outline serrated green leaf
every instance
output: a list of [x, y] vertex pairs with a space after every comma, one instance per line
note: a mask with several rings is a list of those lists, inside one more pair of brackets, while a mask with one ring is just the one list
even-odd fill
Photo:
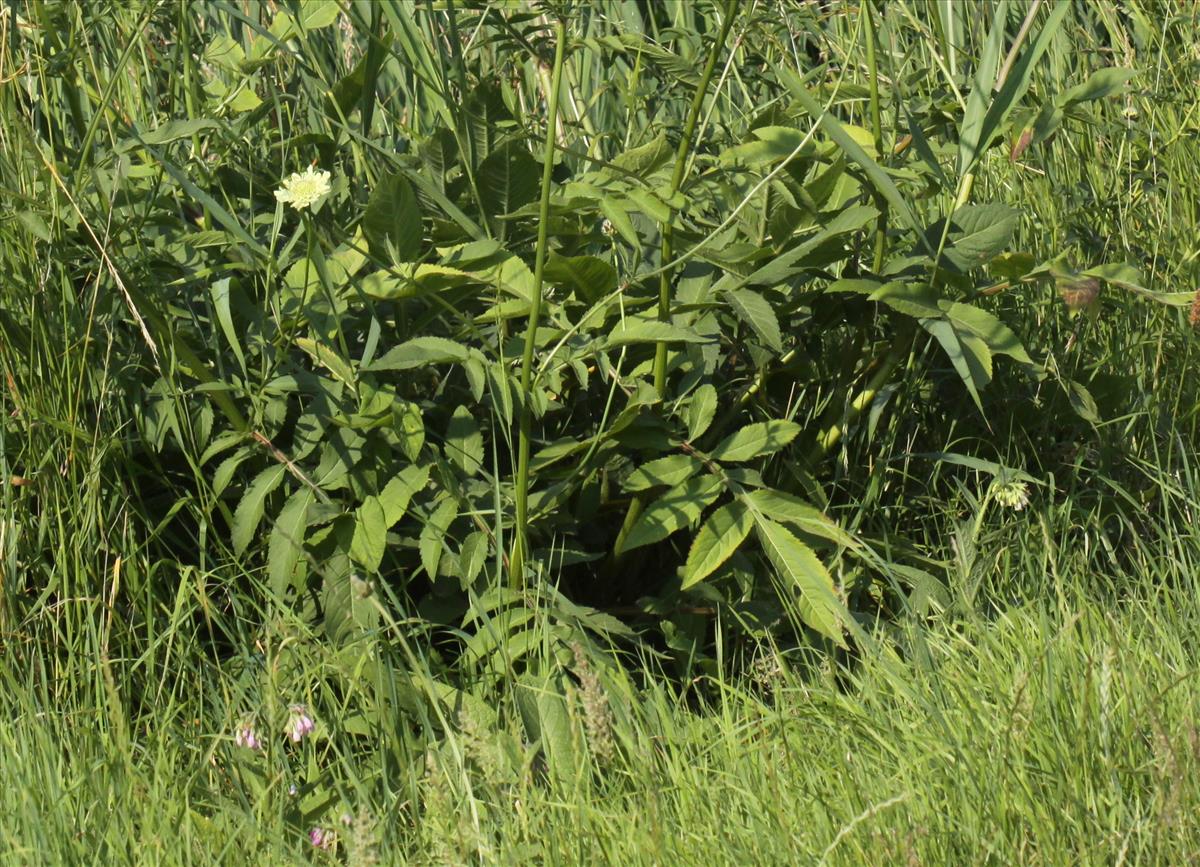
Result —
[[319, 364], [327, 369], [338, 379], [348, 385], [353, 386], [356, 378], [350, 363], [343, 359], [331, 348], [309, 338], [303, 337], [295, 337], [294, 343]]
[[629, 475], [622, 486], [627, 491], [642, 491], [658, 486], [674, 486], [680, 484], [703, 469], [703, 465], [697, 458], [684, 454], [677, 454], [653, 460], [643, 465]]
[[521, 141], [512, 140], [503, 144], [488, 154], [479, 167], [477, 177], [481, 202], [488, 216], [497, 217], [510, 213], [537, 198], [540, 187], [541, 167]]
[[709, 456], [715, 460], [726, 462], [742, 462], [773, 453], [788, 445], [799, 433], [801, 429], [800, 425], [787, 420], [772, 420], [750, 424], [726, 438], [711, 451]]
[[464, 470], [469, 475], [475, 475], [480, 469], [484, 456], [483, 439], [478, 426], [467, 407], [460, 406], [454, 412], [449, 422], [445, 438], [444, 449], [447, 458]]
[[280, 484], [286, 471], [283, 465], [274, 465], [261, 471], [249, 485], [235, 511], [232, 529], [231, 540], [235, 554], [243, 554], [252, 540], [264, 513], [266, 497]]
[[763, 296], [744, 288], [725, 292], [724, 297], [737, 317], [751, 328], [767, 347], [778, 353], [782, 351], [782, 340], [779, 322], [771, 305]]
[[425, 487], [429, 478], [431, 468], [427, 465], [408, 465], [392, 478], [378, 496], [384, 511], [384, 522], [388, 529], [403, 517], [413, 496]]
[[740, 500], [735, 500], [715, 510], [703, 524], [695, 537], [687, 558], [683, 573], [682, 589], [688, 589], [706, 578], [719, 568], [737, 549], [749, 534], [754, 522], [750, 509]]
[[1032, 360], [1015, 334], [1007, 326], [991, 313], [980, 308], [958, 302], [943, 301], [939, 301], [939, 306], [956, 330], [961, 333], [972, 334], [984, 342], [992, 354], [1004, 354], [1024, 363], [1033, 364]]
[[688, 409], [688, 440], [694, 443], [709, 427], [714, 417], [718, 400], [716, 388], [710, 384], [706, 383], [697, 388], [690, 401]]
[[618, 554], [663, 540], [675, 532], [695, 522], [721, 491], [720, 479], [710, 475], [691, 478], [648, 506], [635, 523], [618, 550]]
[[431, 581], [437, 579], [438, 567], [444, 548], [444, 539], [446, 532], [458, 513], [458, 501], [452, 498], [448, 498], [441, 501], [427, 521], [420, 535], [418, 545], [421, 562]]

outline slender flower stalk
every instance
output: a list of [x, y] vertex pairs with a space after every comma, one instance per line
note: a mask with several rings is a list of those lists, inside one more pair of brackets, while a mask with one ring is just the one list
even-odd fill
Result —
[[545, 263], [547, 258], [550, 196], [556, 134], [558, 122], [559, 97], [567, 36], [565, 19], [559, 18], [555, 25], [555, 56], [548, 102], [543, 158], [543, 168], [532, 300], [523, 351], [520, 382], [522, 401], [519, 425], [518, 466], [516, 482], [516, 520], [515, 535], [510, 563], [510, 583], [515, 588], [523, 587], [525, 579], [524, 571], [527, 543], [529, 467], [530, 443], [532, 427], [532, 363], [541, 310]]

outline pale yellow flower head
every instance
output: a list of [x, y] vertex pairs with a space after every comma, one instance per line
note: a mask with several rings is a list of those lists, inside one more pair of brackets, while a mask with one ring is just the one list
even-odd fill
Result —
[[330, 192], [330, 173], [326, 171], [317, 171], [313, 166], [309, 166], [304, 173], [294, 173], [283, 181], [281, 188], [275, 191], [275, 197], [279, 202], [290, 205], [298, 210], [310, 208]]
[[1003, 482], [997, 481], [994, 488], [994, 496], [996, 501], [1004, 507], [1018, 511], [1022, 510], [1029, 504], [1029, 492], [1026, 483], [1019, 481], [1007, 481]]

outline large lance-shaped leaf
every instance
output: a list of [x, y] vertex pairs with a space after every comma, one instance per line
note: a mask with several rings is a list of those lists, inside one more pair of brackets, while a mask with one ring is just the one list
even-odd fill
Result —
[[669, 343], [673, 342], [692, 343], [710, 342], [713, 338], [703, 336], [691, 329], [656, 320], [626, 319], [617, 324], [604, 342], [604, 348], [612, 348], [630, 344], [647, 343]]
[[247, 488], [234, 514], [231, 540], [235, 553], [240, 554], [246, 550], [254, 535], [263, 516], [266, 498], [281, 482], [286, 471], [283, 465], [274, 465], [260, 472]]
[[799, 591], [801, 599], [801, 614], [811, 627], [843, 647], [842, 627], [847, 616], [844, 607], [838, 597], [833, 579], [812, 550], [781, 525], [760, 514], [755, 514], [755, 523], [757, 536], [770, 561], [782, 579]]
[[422, 222], [420, 209], [411, 183], [399, 173], [384, 176], [372, 192], [362, 219], [362, 230], [368, 241], [372, 255], [385, 261], [410, 262], [419, 257], [422, 238]]
[[992, 361], [991, 354], [986, 344], [980, 339], [970, 334], [959, 332], [946, 320], [923, 319], [920, 324], [939, 341], [968, 390], [977, 407], [983, 411], [978, 391], [990, 383], [992, 376]]
[[773, 453], [788, 445], [800, 432], [800, 425], [787, 420], [771, 420], [766, 422], [750, 424], [725, 439], [710, 452], [710, 457], [716, 460], [726, 462], [742, 462]]
[[695, 522], [720, 493], [721, 487], [720, 480], [713, 476], [702, 476], [689, 479], [647, 507], [619, 547], [617, 554], [663, 540], [678, 530]]
[[269, 539], [267, 568], [270, 587], [276, 595], [282, 595], [291, 582], [298, 562], [303, 551], [304, 537], [307, 528], [309, 508], [314, 500], [312, 489], [305, 487], [298, 490], [288, 499], [275, 522]]
[[753, 516], [746, 504], [739, 500], [735, 500], [714, 511], [702, 525], [693, 542], [684, 568], [682, 589], [686, 589], [705, 579], [717, 569], [737, 550], [748, 534], [753, 524]]
[[445, 338], [430, 336], [414, 338], [394, 347], [370, 365], [369, 370], [404, 370], [437, 363], [460, 363], [466, 361], [471, 354], [467, 347]]
[[756, 511], [778, 522], [789, 524], [805, 532], [851, 549], [861, 549], [861, 544], [821, 510], [787, 493], [767, 488], [750, 491], [742, 495], [742, 499]]

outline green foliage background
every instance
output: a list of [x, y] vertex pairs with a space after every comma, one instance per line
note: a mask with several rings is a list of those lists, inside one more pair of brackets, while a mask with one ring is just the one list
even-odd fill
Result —
[[[835, 706], [856, 677], [912, 706], [937, 717], [928, 674], [905, 672], [965, 630], [996, 652], [976, 672], [984, 680], [1015, 652], [988, 631], [1019, 605], [1047, 606], [1014, 627], [1038, 659], [1038, 627], [1106, 631], [1100, 614], [1195, 577], [1196, 319], [1196, 11], [1168, 4], [1032, 2], [962, 4], [329, 2], [72, 4], [29, 0], [0, 12], [0, 362], [6, 381], [0, 430], [0, 625], [17, 716], [75, 708], [104, 722], [98, 749], [127, 798], [171, 767], [190, 766], [189, 797], [171, 807], [205, 852], [246, 807], [283, 853], [314, 823], [366, 810], [362, 835], [420, 858], [504, 860], [542, 835], [553, 810], [513, 830], [502, 818], [514, 797], [590, 799], [620, 787], [665, 718], [681, 712], [679, 748], [659, 771], [679, 780], [696, 726], [700, 742], [719, 743], [793, 687], [820, 688]], [[275, 729], [296, 690], [326, 719], [319, 745], [249, 760], [227, 735], [244, 718]], [[311, 211], [286, 208], [273, 193], [308, 165], [330, 173], [332, 189]], [[156, 760], [144, 751], [151, 728], [185, 740], [194, 725], [209, 771], [164, 744]], [[831, 855], [849, 815], [803, 844]], [[430, 822], [447, 820], [466, 804], [471, 833]], [[750, 672], [772, 689], [728, 694]], [[436, 833], [468, 842], [438, 856]], [[1045, 701], [1070, 703], [1051, 679]]]

